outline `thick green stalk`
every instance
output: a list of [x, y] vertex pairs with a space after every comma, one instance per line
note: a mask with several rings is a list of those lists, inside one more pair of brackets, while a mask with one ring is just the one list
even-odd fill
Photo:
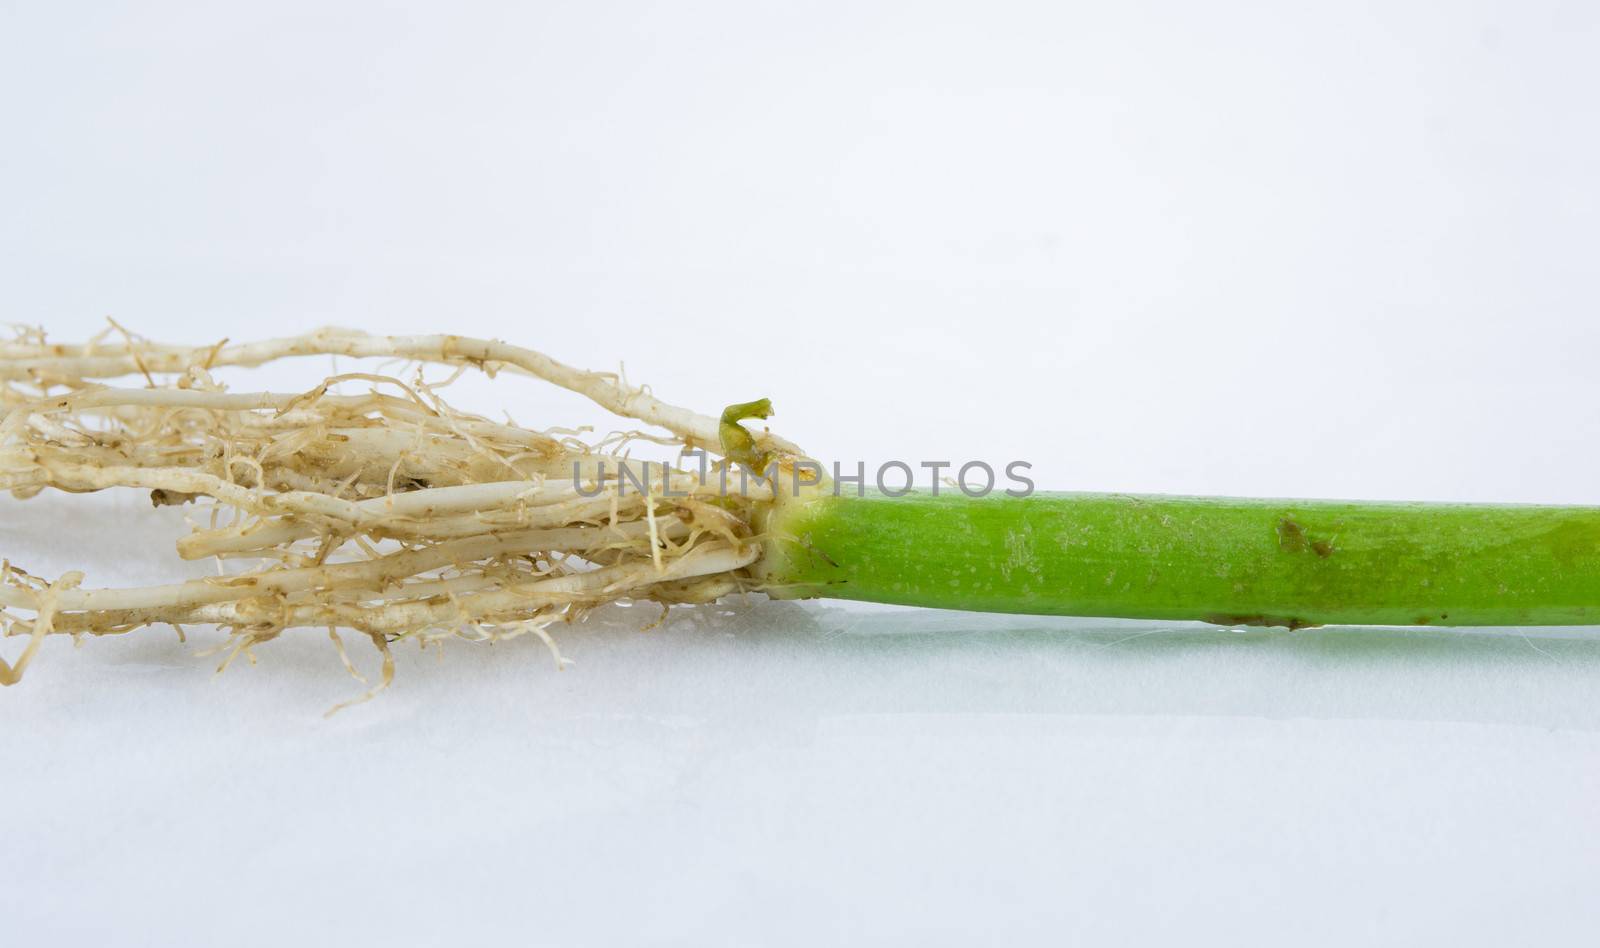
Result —
[[826, 497], [786, 503], [771, 516], [765, 578], [776, 596], [815, 596], [981, 611], [1142, 618], [1301, 627], [1325, 624], [1429, 625], [1600, 625], [1600, 508], [1267, 500], [1088, 494], [1051, 494], [973, 499], [951, 491], [938, 497]]

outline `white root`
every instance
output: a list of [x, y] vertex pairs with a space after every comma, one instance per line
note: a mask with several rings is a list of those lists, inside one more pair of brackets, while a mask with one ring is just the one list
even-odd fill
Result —
[[[576, 527], [483, 535], [385, 555], [376, 559], [327, 566], [280, 569], [136, 589], [77, 589], [50, 592], [56, 609], [65, 612], [162, 609], [295, 593], [321, 587], [381, 586], [424, 573], [501, 556], [542, 551], [584, 553], [621, 545], [648, 535], [647, 525], [635, 522], [611, 527]], [[40, 593], [0, 585], [0, 605], [38, 609], [42, 598]], [[663, 521], [662, 535], [678, 538], [688, 535], [688, 527], [674, 517]]]
[[[583, 371], [563, 364], [535, 351], [499, 342], [451, 335], [377, 336], [354, 330], [329, 327], [301, 336], [232, 346], [188, 347], [154, 344], [137, 345], [92, 347], [15, 343], [8, 346], [0, 363], [0, 379], [46, 381], [115, 378], [136, 374], [179, 374], [197, 367], [206, 371], [227, 366], [255, 366], [291, 356], [332, 355], [397, 358], [454, 365], [475, 365], [488, 371], [510, 369], [540, 378], [586, 397], [612, 413], [661, 427], [696, 446], [713, 450], [719, 443], [718, 420], [661, 402], [642, 389], [628, 387], [611, 374]], [[757, 439], [764, 448], [788, 454], [801, 453], [795, 445], [770, 435]]]
[[[118, 634], [152, 624], [214, 624], [230, 630], [223, 665], [292, 627], [326, 628], [345, 666], [355, 673], [337, 629], [353, 628], [369, 637], [385, 658], [380, 680], [362, 701], [393, 679], [392, 641], [460, 636], [477, 642], [533, 634], [563, 663], [547, 626], [616, 599], [653, 599], [662, 604], [704, 602], [751, 587], [749, 570], [761, 554], [754, 516], [767, 500], [726, 490], [727, 479], [621, 456], [632, 441], [721, 453], [718, 420], [668, 404], [612, 375], [579, 371], [526, 348], [454, 336], [379, 336], [327, 328], [304, 336], [249, 344], [190, 347], [155, 344], [127, 334], [82, 345], [56, 345], [34, 329], [0, 345], [0, 489], [27, 498], [49, 488], [74, 494], [122, 487], [147, 490], [155, 504], [211, 504], [211, 517], [177, 544], [180, 557], [258, 561], [248, 572], [135, 589], [82, 588], [79, 573], [48, 584], [9, 563], [0, 568], [0, 634], [27, 637], [15, 662], [0, 661], [0, 684], [17, 682], [49, 634]], [[326, 354], [395, 359], [533, 376], [587, 396], [603, 408], [670, 433], [627, 432], [587, 445], [572, 428], [534, 430], [463, 413], [440, 400], [438, 384], [362, 372], [334, 376], [301, 393], [227, 392], [212, 372], [290, 357]], [[756, 443], [773, 456], [790, 460], [799, 449], [763, 432]], [[105, 381], [134, 375], [145, 387], [113, 387]], [[340, 383], [370, 387], [362, 395], [334, 390]]]

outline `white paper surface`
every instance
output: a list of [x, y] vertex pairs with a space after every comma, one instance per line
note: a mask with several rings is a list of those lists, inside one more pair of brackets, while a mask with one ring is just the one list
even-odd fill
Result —
[[[1575, 4], [1016, 4], [68, 5], [16, 3], [0, 11], [0, 307], [66, 341], [87, 338], [107, 315], [158, 340], [206, 342], [280, 335], [323, 325], [502, 337], [629, 378], [703, 412], [766, 394], [777, 403], [774, 429], [838, 461], [1027, 459], [1041, 488], [1285, 496], [1596, 503], [1598, 167], [1596, 13]], [[321, 633], [285, 635], [218, 679], [198, 652], [221, 636], [156, 629], [83, 645], [51, 641], [19, 686], [0, 692], [0, 939], [9, 944], [1143, 944], [1588, 944], [1600, 918], [1592, 884], [1600, 867], [1600, 634], [1593, 630], [1232, 632], [1199, 626], [994, 616], [753, 600], [674, 614], [650, 633], [655, 608], [612, 609], [557, 634], [572, 667], [558, 673], [537, 641], [401, 655], [396, 686], [377, 700], [324, 721], [322, 710], [359, 692]], [[129, 495], [0, 500], [0, 553], [41, 574], [84, 568], [89, 586], [169, 580], [209, 568], [175, 558], [182, 517]], [[457, 401], [535, 426], [605, 421], [573, 398], [505, 378], [460, 386]], [[236, 389], [308, 387], [331, 367], [318, 359], [229, 377]]]

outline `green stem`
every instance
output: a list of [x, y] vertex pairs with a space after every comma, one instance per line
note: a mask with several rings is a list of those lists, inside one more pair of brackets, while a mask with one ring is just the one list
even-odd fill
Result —
[[947, 492], [940, 497], [826, 497], [786, 503], [771, 516], [765, 578], [774, 595], [799, 598], [815, 596], [980, 611], [1205, 621], [1233, 625], [1539, 625], [1600, 624], [1600, 508], [1336, 502], [1081, 494], [974, 498]]

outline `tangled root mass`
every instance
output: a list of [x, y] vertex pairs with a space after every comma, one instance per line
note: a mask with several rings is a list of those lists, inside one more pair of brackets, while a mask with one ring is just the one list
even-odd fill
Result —
[[[755, 524], [764, 496], [727, 488], [729, 464], [716, 419], [668, 404], [610, 374], [579, 371], [526, 348], [454, 336], [385, 337], [338, 329], [244, 345], [175, 346], [152, 343], [114, 327], [83, 346], [53, 344], [39, 330], [25, 329], [0, 346], [0, 489], [25, 498], [49, 489], [77, 493], [121, 487], [145, 490], [156, 505], [197, 505], [204, 523], [177, 543], [183, 559], [214, 557], [230, 566], [217, 577], [143, 588], [89, 589], [78, 571], [48, 580], [6, 560], [0, 566], [0, 631], [25, 641], [19, 657], [0, 663], [0, 684], [18, 681], [47, 635], [114, 635], [154, 624], [213, 624], [228, 631], [222, 665], [295, 627], [325, 628], [353, 673], [339, 629], [366, 636], [384, 657], [380, 689], [393, 677], [392, 644], [411, 638], [425, 644], [448, 636], [488, 642], [532, 633], [556, 650], [546, 627], [611, 600], [644, 599], [664, 604], [705, 602], [753, 587], [749, 569], [761, 554]], [[580, 430], [526, 428], [455, 410], [438, 389], [471, 370], [530, 376], [585, 395], [604, 409], [652, 427], [586, 443]], [[306, 355], [332, 355], [410, 363], [416, 371], [341, 373], [299, 393], [231, 392], [217, 379], [222, 370]], [[704, 453], [710, 463], [641, 463], [627, 457], [628, 445], [639, 439]], [[799, 449], [769, 433], [755, 438], [770, 456], [795, 458]], [[423, 365], [452, 366], [455, 374], [431, 384], [424, 380]]]

